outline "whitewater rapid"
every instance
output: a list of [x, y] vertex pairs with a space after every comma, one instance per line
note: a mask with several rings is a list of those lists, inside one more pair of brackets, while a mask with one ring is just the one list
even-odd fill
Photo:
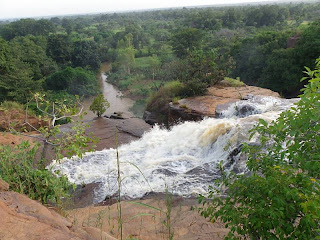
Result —
[[[257, 111], [246, 117], [236, 117], [240, 106], [231, 105], [220, 119], [208, 118], [198, 122], [185, 122], [175, 126], [169, 130], [155, 126], [138, 140], [118, 147], [122, 183], [121, 194], [124, 198], [136, 198], [141, 197], [150, 192], [165, 192], [165, 188], [175, 194], [186, 196], [205, 194], [214, 180], [220, 177], [219, 166], [220, 162], [230, 170], [234, 170], [240, 173], [245, 172], [245, 159], [237, 152], [232, 157], [232, 153], [244, 142], [248, 142], [248, 131], [255, 125], [260, 117], [269, 122], [276, 119], [282, 111], [291, 107], [294, 101], [284, 100], [269, 97], [255, 102], [250, 98], [247, 103], [256, 107]], [[98, 183], [99, 187], [95, 188], [95, 203], [101, 202], [107, 197], [115, 197], [118, 191], [117, 174], [117, 158], [115, 149], [106, 149], [85, 154], [81, 160], [77, 157], [63, 159], [59, 162], [54, 161], [50, 166], [51, 170], [67, 176], [70, 181], [78, 185], [93, 183]], [[250, 141], [256, 142], [256, 138]]]

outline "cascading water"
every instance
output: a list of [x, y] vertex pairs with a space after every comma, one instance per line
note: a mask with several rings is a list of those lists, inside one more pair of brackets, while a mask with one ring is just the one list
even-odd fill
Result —
[[[122, 184], [122, 196], [129, 198], [141, 197], [149, 192], [164, 192], [167, 186], [173, 193], [185, 196], [207, 192], [208, 186], [213, 184], [213, 180], [220, 177], [219, 166], [220, 161], [227, 169], [236, 168], [239, 173], [245, 171], [245, 161], [230, 162], [230, 153], [243, 142], [248, 140], [248, 130], [261, 118], [271, 121], [277, 118], [281, 111], [289, 108], [295, 100], [285, 100], [268, 97], [258, 100], [250, 99], [246, 102], [260, 113], [240, 118], [238, 113], [239, 105], [231, 105], [226, 111], [222, 119], [207, 118], [199, 122], [185, 122], [175, 126], [168, 130], [156, 126], [150, 131], [145, 133], [141, 139], [119, 147], [119, 153]], [[81, 159], [74, 157], [70, 159], [65, 158], [59, 163], [54, 161], [51, 165], [53, 171], [58, 171], [68, 177], [70, 181], [78, 185], [92, 183], [99, 183], [99, 187], [95, 191], [95, 203], [102, 201], [108, 196], [113, 196], [117, 194], [117, 161], [115, 148], [89, 153]], [[256, 111], [249, 111], [250, 115]]]

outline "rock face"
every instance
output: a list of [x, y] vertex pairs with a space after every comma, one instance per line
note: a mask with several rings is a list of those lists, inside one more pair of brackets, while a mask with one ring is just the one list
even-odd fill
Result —
[[[206, 117], [219, 117], [224, 110], [225, 110], [232, 104], [245, 99], [249, 97], [262, 96], [280, 97], [279, 94], [268, 89], [261, 88], [253, 86], [249, 86], [245, 85], [244, 86], [236, 87], [229, 86], [223, 82], [220, 84], [216, 85], [213, 87], [208, 88], [208, 93], [204, 96], [197, 96], [179, 100], [178, 104], [174, 104], [170, 103], [169, 120], [171, 122], [182, 120], [200, 120]], [[238, 115], [239, 117], [247, 115], [255, 110], [249, 105], [243, 105], [238, 111]]]
[[100, 240], [102, 235], [104, 239], [115, 239], [103, 232], [98, 229], [88, 229], [75, 226], [69, 221], [53, 210], [45, 207], [38, 202], [30, 199], [26, 196], [15, 192], [7, 192], [9, 185], [1, 180], [0, 181], [0, 239], [7, 240], [17, 240], [15, 239], [24, 240], [57, 240], [55, 239], [64, 240]]
[[[163, 223], [166, 219], [167, 206], [165, 202], [166, 197], [164, 193], [163, 195], [150, 196], [152, 199], [137, 200], [130, 202], [121, 202], [123, 229], [123, 239], [139, 239], [144, 240], [169, 239], [168, 234], [168, 230]], [[174, 239], [181, 240], [192, 240], [196, 239], [207, 240], [222, 240], [224, 236], [228, 234], [229, 230], [225, 228], [223, 223], [218, 222], [212, 223], [200, 215], [194, 207], [199, 206], [196, 199], [184, 199], [177, 196], [173, 196], [170, 202], [172, 207], [170, 214], [171, 224], [170, 222], [171, 234], [173, 233]], [[75, 221], [77, 225], [84, 226], [86, 230], [91, 227], [98, 228], [107, 233], [111, 234], [119, 239], [120, 235], [118, 225], [118, 212], [117, 203], [110, 206], [95, 206], [79, 209], [75, 209], [69, 212], [70, 220]], [[161, 209], [162, 212], [156, 209]]]

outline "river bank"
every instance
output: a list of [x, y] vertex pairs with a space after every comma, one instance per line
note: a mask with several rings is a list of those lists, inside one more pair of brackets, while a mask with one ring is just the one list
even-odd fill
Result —
[[[110, 107], [106, 111], [103, 116], [104, 117], [99, 118], [92, 112], [89, 109], [94, 97], [85, 99], [83, 102], [84, 110], [87, 114], [83, 116], [83, 119], [89, 126], [86, 132], [100, 138], [94, 150], [101, 150], [110, 148], [114, 148], [118, 145], [125, 144], [138, 139], [142, 136], [144, 132], [149, 130], [152, 127], [143, 120], [138, 118], [129, 110], [135, 102], [128, 98], [124, 98], [119, 90], [111, 84], [107, 82], [107, 74], [111, 68], [111, 63], [106, 62], [101, 64], [100, 72], [97, 76], [102, 93], [105, 99], [110, 103]], [[123, 119], [116, 119], [108, 118], [116, 112], [121, 115]], [[66, 129], [70, 127], [68, 124], [61, 127]]]

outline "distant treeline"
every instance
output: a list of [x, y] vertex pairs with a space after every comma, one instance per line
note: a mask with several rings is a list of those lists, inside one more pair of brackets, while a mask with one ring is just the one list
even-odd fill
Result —
[[[75, 94], [86, 96], [95, 94], [99, 89], [95, 77], [101, 62], [113, 61], [113, 70], [110, 79], [125, 90], [139, 85], [134, 93], [146, 97], [156, 91], [168, 81], [179, 80], [184, 86], [181, 96], [202, 94], [207, 87], [227, 77], [237, 78], [248, 84], [266, 87], [279, 92], [286, 97], [296, 96], [303, 84], [299, 81], [305, 66], [313, 67], [315, 58], [320, 55], [320, 23], [317, 18], [320, 14], [320, 3], [315, 3], [292, 4], [203, 8], [197, 8], [125, 13], [104, 14], [75, 17], [55, 17], [48, 20], [23, 19], [10, 23], [0, 22], [0, 101], [11, 100], [25, 102], [34, 91], [48, 91], [52, 93]], [[139, 79], [152, 80], [152, 85], [137, 84]]]

